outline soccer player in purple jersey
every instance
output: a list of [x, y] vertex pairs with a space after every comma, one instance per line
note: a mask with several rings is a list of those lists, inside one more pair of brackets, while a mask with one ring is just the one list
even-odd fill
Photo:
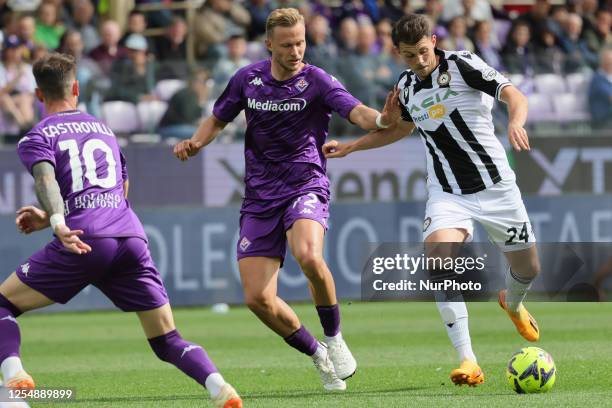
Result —
[[[325, 158], [321, 149], [328, 133], [328, 124], [333, 111], [366, 130], [374, 130], [385, 125], [387, 112], [380, 113], [360, 103], [333, 77], [318, 67], [303, 62], [305, 47], [305, 29], [303, 16], [295, 9], [276, 9], [269, 15], [266, 26], [266, 44], [272, 58], [246, 66], [237, 71], [216, 103], [212, 115], [203, 122], [192, 138], [176, 145], [174, 152], [179, 159], [186, 160], [212, 141], [221, 130], [238, 115], [241, 110], [245, 110], [247, 121], [245, 140], [245, 195], [241, 210], [240, 231], [237, 253], [246, 304], [266, 325], [283, 338], [291, 346], [312, 357], [326, 390], [346, 390], [345, 380], [355, 372], [357, 364], [340, 333], [340, 315], [333, 278], [323, 258], [323, 241], [327, 224], [330, 195]], [[309, 286], [325, 335], [325, 343], [320, 342], [303, 326], [295, 313], [277, 294], [277, 277], [285, 255], [287, 245], [309, 281]], [[388, 100], [398, 96], [391, 93]]]
[[0, 366], [6, 387], [10, 389], [32, 389], [35, 385], [32, 377], [24, 371], [19, 355], [20, 331], [16, 318], [24, 312], [57, 303], [66, 303], [89, 284], [96, 286], [120, 309], [137, 313], [151, 348], [160, 359], [174, 365], [207, 389], [215, 407], [232, 408], [242, 407], [242, 401], [234, 389], [225, 382], [203, 348], [183, 339], [175, 327], [167, 295], [160, 276], [152, 261], [143, 227], [127, 201], [128, 181], [126, 165], [112, 130], [92, 116], [76, 110], [79, 88], [75, 76], [75, 64], [73, 58], [60, 54], [51, 54], [35, 63], [33, 69], [37, 84], [36, 95], [45, 105], [47, 116], [20, 140], [17, 148], [20, 159], [35, 179], [36, 193], [42, 209], [33, 206], [20, 208], [16, 219], [17, 229], [26, 234], [52, 226], [55, 239], [28, 259], [0, 285]]

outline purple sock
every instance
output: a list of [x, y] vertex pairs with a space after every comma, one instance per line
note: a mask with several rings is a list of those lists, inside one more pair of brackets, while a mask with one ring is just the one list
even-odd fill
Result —
[[316, 338], [302, 325], [298, 330], [284, 339], [290, 346], [307, 355], [312, 356], [316, 352], [318, 345]]
[[210, 374], [219, 372], [208, 356], [204, 348], [196, 344], [188, 342], [181, 337], [176, 329], [166, 334], [148, 340], [154, 352], [161, 360], [172, 364], [199, 383], [204, 387], [206, 379]]
[[330, 337], [337, 335], [340, 331], [340, 317], [339, 306], [340, 305], [336, 304], [331, 306], [316, 306], [316, 307], [325, 336]]
[[16, 319], [21, 313], [17, 308], [2, 295], [0, 293], [0, 365], [7, 357], [19, 357], [20, 341], [20, 330]]

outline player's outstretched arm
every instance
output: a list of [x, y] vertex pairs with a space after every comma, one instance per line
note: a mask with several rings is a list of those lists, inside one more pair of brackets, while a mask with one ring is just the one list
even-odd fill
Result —
[[399, 90], [395, 88], [388, 93], [384, 107], [381, 113], [365, 105], [361, 104], [352, 109], [349, 115], [349, 120], [363, 129], [367, 131], [390, 127], [400, 119], [401, 111], [399, 103]]
[[412, 132], [415, 126], [414, 123], [400, 120], [393, 126], [389, 128], [371, 132], [351, 142], [340, 142], [333, 140], [324, 144], [322, 148], [324, 154], [326, 158], [338, 158], [343, 157], [353, 152], [361, 150], [366, 150], [381, 147], [396, 142]]
[[174, 153], [179, 160], [185, 161], [196, 154], [205, 146], [212, 142], [219, 132], [224, 129], [227, 124], [228, 123], [218, 120], [213, 114], [201, 123], [195, 133], [191, 138], [192, 139], [182, 141], [176, 144], [174, 148]]
[[20, 208], [17, 212], [16, 220], [15, 220], [17, 228], [21, 233], [27, 234], [44, 229], [50, 226], [50, 221], [47, 212], [34, 206], [26, 206]]
[[[64, 204], [60, 189], [55, 177], [55, 173], [53, 165], [45, 161], [41, 161], [33, 166], [32, 171], [35, 181], [35, 188], [37, 197], [46, 215], [50, 213], [49, 222], [55, 234], [65, 247], [72, 252], [78, 254], [83, 254], [91, 251], [91, 247], [79, 239], [78, 235], [84, 234], [82, 230], [71, 230], [66, 226], [64, 218]], [[39, 212], [38, 216], [43, 216]]]
[[526, 97], [515, 87], [511, 85], [510, 86], [506, 86], [501, 90], [500, 99], [501, 100], [508, 105], [509, 120], [508, 129], [508, 138], [513, 147], [517, 151], [526, 150], [530, 150], [528, 136], [524, 126], [527, 119], [528, 109], [528, 102]]

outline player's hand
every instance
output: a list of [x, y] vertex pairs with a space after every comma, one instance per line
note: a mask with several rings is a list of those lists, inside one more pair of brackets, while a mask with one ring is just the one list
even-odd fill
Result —
[[189, 159], [189, 157], [195, 156], [199, 151], [201, 147], [191, 140], [185, 140], [176, 144], [174, 148], [174, 153], [176, 157], [182, 161], [185, 161]]
[[332, 141], [325, 143], [322, 148], [323, 153], [326, 158], [339, 158], [344, 157], [351, 152], [350, 145], [347, 143], [341, 143], [333, 139]]
[[71, 230], [64, 224], [60, 225], [57, 225], [54, 232], [57, 237], [68, 250], [76, 254], [85, 254], [91, 252], [91, 247], [87, 244], [80, 240], [78, 236], [83, 234], [83, 230]]
[[22, 233], [27, 234], [47, 228], [50, 224], [49, 217], [45, 211], [34, 206], [27, 206], [21, 208], [17, 211], [16, 222], [17, 229]]
[[385, 104], [381, 113], [381, 120], [384, 125], [392, 125], [396, 123], [399, 119], [401, 115], [401, 110], [399, 98], [399, 90], [396, 86], [393, 90], [389, 92], [386, 98]]
[[527, 133], [523, 126], [515, 124], [510, 123], [508, 126], [508, 136], [509, 140], [513, 147], [515, 151], [530, 150], [530, 147]]

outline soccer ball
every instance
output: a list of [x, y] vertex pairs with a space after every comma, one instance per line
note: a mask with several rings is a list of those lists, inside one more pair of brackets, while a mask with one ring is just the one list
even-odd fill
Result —
[[555, 364], [550, 354], [538, 347], [526, 347], [513, 354], [508, 364], [506, 372], [509, 385], [516, 393], [539, 393], [549, 391], [555, 383], [556, 375], [556, 369]]

